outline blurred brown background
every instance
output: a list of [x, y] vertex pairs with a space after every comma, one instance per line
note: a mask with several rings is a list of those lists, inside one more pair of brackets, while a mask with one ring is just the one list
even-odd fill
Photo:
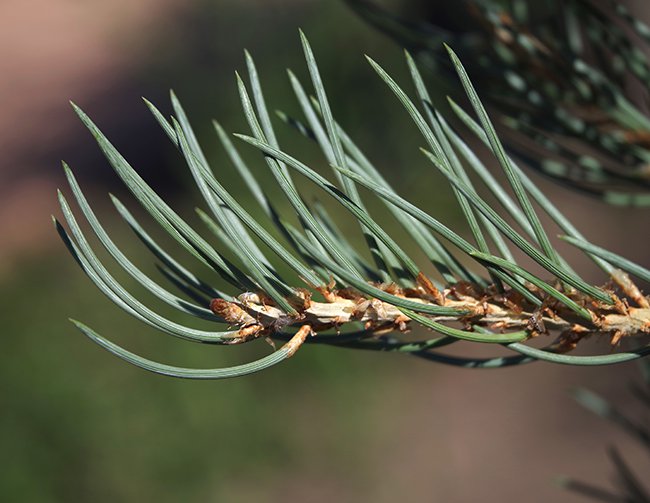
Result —
[[[71, 260], [52, 228], [49, 214], [57, 214], [56, 187], [65, 187], [59, 160], [69, 161], [105, 223], [140, 264], [150, 260], [109, 208], [107, 192], [123, 193], [119, 183], [67, 103], [70, 98], [84, 108], [139, 171], [178, 209], [188, 213], [198, 199], [181, 162], [139, 99], [144, 95], [168, 112], [167, 89], [176, 89], [215, 165], [229, 173], [208, 122], [215, 116], [231, 131], [245, 131], [233, 77], [233, 69], [244, 69], [242, 50], [246, 46], [255, 56], [271, 107], [297, 111], [287, 84], [286, 66], [306, 75], [296, 28], [302, 27], [311, 39], [336, 115], [404, 194], [452, 224], [458, 219], [431, 173], [417, 152], [418, 133], [361, 57], [370, 53], [403, 83], [408, 81], [400, 50], [352, 15], [341, 2], [320, 0], [225, 1], [128, 0], [3, 0], [0, 4], [0, 266], [0, 310], [3, 328], [0, 376], [2, 387], [0, 498], [6, 501], [344, 501], [583, 501], [553, 485], [554, 478], [563, 474], [606, 484], [612, 472], [604, 451], [615, 442], [633, 464], [644, 460], [631, 441], [574, 403], [567, 390], [584, 385], [635, 411], [623, 388], [639, 375], [634, 364], [595, 369], [569, 368], [541, 363], [507, 370], [477, 371], [448, 368], [404, 356], [359, 353], [309, 346], [290, 362], [254, 376], [223, 382], [186, 382], [151, 375], [123, 363], [87, 341], [65, 318], [74, 316], [147, 357], [188, 366], [217, 366], [238, 362], [267, 349], [200, 348], [153, 333], [103, 298]], [[541, 181], [556, 202], [592, 240], [647, 265], [647, 212], [612, 208]], [[587, 278], [603, 281], [590, 264], [580, 263]], [[304, 142], [296, 140], [297, 149], [317, 158]], [[281, 138], [285, 146], [296, 134], [283, 131]]]

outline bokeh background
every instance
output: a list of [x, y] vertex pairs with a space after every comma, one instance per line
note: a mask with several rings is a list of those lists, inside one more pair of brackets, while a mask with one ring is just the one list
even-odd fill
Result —
[[[77, 332], [66, 318], [76, 317], [142, 355], [180, 365], [213, 367], [237, 363], [268, 351], [264, 344], [243, 348], [212, 348], [171, 340], [128, 317], [99, 293], [70, 258], [51, 225], [50, 214], [57, 214], [56, 187], [65, 187], [59, 160], [69, 162], [104, 222], [127, 252], [148, 271], [149, 256], [122, 225], [109, 203], [108, 192], [116, 193], [136, 209], [67, 103], [70, 98], [84, 108], [146, 179], [188, 219], [199, 199], [182, 162], [139, 99], [144, 95], [169, 112], [167, 90], [173, 87], [184, 104], [219, 175], [233, 191], [239, 186], [211, 129], [210, 118], [218, 118], [229, 131], [246, 131], [234, 82], [234, 69], [244, 70], [243, 47], [254, 54], [270, 106], [297, 113], [284, 68], [307, 78], [296, 29], [301, 26], [311, 39], [336, 116], [356, 138], [399, 191], [452, 225], [459, 222], [450, 194], [418, 154], [418, 133], [362, 57], [370, 53], [404, 84], [408, 78], [400, 49], [365, 25], [338, 0], [112, 0], [2, 0], [0, 6], [0, 316], [2, 320], [0, 446], [0, 498], [4, 501], [212, 501], [216, 502], [299, 501], [582, 501], [552, 484], [562, 473], [607, 485], [613, 471], [605, 455], [606, 445], [618, 444], [632, 464], [645, 461], [632, 442], [573, 402], [569, 389], [588, 386], [635, 412], [624, 386], [639, 375], [635, 364], [595, 369], [569, 368], [543, 363], [493, 372], [448, 368], [405, 356], [355, 352], [323, 347], [304, 347], [294, 359], [257, 375], [229, 381], [195, 382], [158, 377], [130, 366], [99, 349]], [[642, 263], [648, 264], [647, 213], [608, 207], [540, 180], [555, 201], [593, 240]], [[303, 158], [322, 164], [312, 146], [279, 124], [281, 142]], [[583, 261], [581, 270], [591, 281], [603, 281], [596, 270]], [[263, 177], [264, 166], [250, 149], [244, 149]], [[354, 224], [342, 217], [340, 226], [354, 233]]]

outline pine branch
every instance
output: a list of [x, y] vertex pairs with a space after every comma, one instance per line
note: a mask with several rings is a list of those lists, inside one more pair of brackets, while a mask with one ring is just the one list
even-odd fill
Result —
[[[182, 313], [217, 323], [218, 331], [198, 330], [162, 316], [129, 293], [97, 257], [64, 195], [58, 194], [67, 229], [55, 219], [55, 226], [77, 263], [107, 297], [135, 318], [170, 335], [196, 342], [230, 345], [265, 338], [285, 342], [282, 347], [261, 360], [224, 369], [187, 369], [149, 361], [111, 342], [80, 322], [72, 321], [89, 338], [122, 359], [153, 372], [179, 377], [206, 379], [233, 377], [258, 371], [291, 357], [303, 343], [320, 343], [346, 348], [402, 352], [449, 364], [488, 369], [540, 360], [575, 365], [611, 364], [639, 358], [650, 351], [646, 344], [633, 351], [590, 356], [569, 354], [585, 338], [597, 335], [608, 337], [616, 347], [621, 339], [650, 334], [650, 304], [627, 273], [647, 280], [649, 271], [588, 242], [507, 155], [461, 61], [449, 50], [451, 60], [478, 118], [478, 123], [455, 104], [463, 122], [491, 148], [508, 180], [508, 188], [501, 186], [458, 134], [433, 107], [416, 63], [407, 53], [407, 62], [419, 97], [414, 101], [373, 59], [368, 62], [403, 106], [425, 141], [423, 161], [432, 163], [447, 179], [473, 236], [470, 240], [397, 194], [334, 117], [308, 38], [300, 34], [315, 97], [310, 97], [293, 73], [288, 76], [305, 119], [278, 114], [283, 121], [317, 143], [331, 169], [334, 182], [290, 154], [277, 141], [253, 58], [245, 53], [252, 99], [242, 78], [237, 74], [238, 90], [251, 135], [236, 134], [235, 138], [259, 151], [277, 186], [264, 186], [255, 179], [256, 168], [247, 165], [222, 127], [215, 122], [216, 134], [244, 183], [262, 209], [263, 217], [257, 220], [218, 180], [176, 95], [171, 96], [175, 117], [165, 118], [152, 103], [145, 100], [154, 117], [185, 160], [207, 208], [196, 211], [212, 234], [204, 238], [156, 194], [80, 108], [72, 106], [88, 128], [114, 170], [148, 213], [192, 258], [221, 276], [223, 285], [214, 285], [198, 277], [153, 240], [122, 203], [113, 197], [118, 213], [159, 261], [159, 271], [178, 290], [177, 294], [142, 272], [113, 242], [91, 208], [68, 165], [63, 165], [72, 192], [90, 228], [118, 265], [149, 292]], [[344, 236], [323, 207], [306, 203], [292, 177], [305, 177], [341, 206], [357, 222], [372, 262]], [[585, 282], [558, 252], [538, 216], [542, 210], [568, 235], [563, 238], [581, 249], [604, 270], [607, 284], [599, 287]], [[437, 349], [460, 340], [503, 345], [514, 352], [513, 356], [484, 359], [448, 357]], [[414, 242], [399, 242], [367, 209], [358, 186], [383, 202]], [[513, 251], [518, 249], [540, 266], [551, 279], [545, 280], [515, 262]], [[400, 337], [416, 325], [441, 335], [412, 342]], [[276, 204], [281, 195], [287, 199], [299, 225], [291, 224]], [[407, 251], [415, 243], [431, 263], [419, 265]], [[527, 345], [530, 338], [554, 336], [544, 349]], [[490, 204], [480, 195], [485, 187], [495, 194], [499, 205]], [[472, 184], [466, 168], [478, 173], [484, 187]], [[425, 271], [432, 266], [438, 273], [433, 279]], [[269, 231], [274, 225], [281, 238]]]

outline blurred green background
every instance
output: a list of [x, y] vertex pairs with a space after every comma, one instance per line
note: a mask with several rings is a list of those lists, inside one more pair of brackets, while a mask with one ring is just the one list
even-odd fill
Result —
[[[403, 356], [306, 347], [292, 360], [257, 375], [217, 383], [172, 380], [135, 369], [88, 342], [66, 319], [81, 319], [106, 336], [149, 358], [179, 365], [213, 367], [234, 364], [269, 352], [263, 342], [242, 348], [208, 347], [172, 340], [137, 323], [102, 296], [70, 258], [51, 227], [49, 213], [58, 214], [55, 187], [65, 187], [58, 161], [68, 160], [104, 222], [124, 248], [145, 270], [155, 272], [148, 253], [134, 240], [109, 205], [107, 193], [112, 190], [137, 210], [66, 103], [70, 98], [83, 107], [148, 181], [189, 219], [199, 198], [181, 161], [140, 100], [144, 94], [168, 113], [167, 89], [175, 88], [221, 178], [234, 193], [239, 185], [216, 141], [209, 120], [217, 117], [229, 131], [247, 131], [236, 91], [234, 69], [244, 70], [243, 47], [254, 55], [270, 106], [297, 114], [284, 69], [290, 67], [307, 82], [297, 30], [301, 26], [310, 38], [337, 118], [350, 131], [400, 192], [452, 225], [459, 220], [450, 194], [420, 158], [418, 133], [362, 57], [368, 52], [401, 81], [408, 82], [401, 50], [362, 23], [340, 1], [314, 0], [231, 1], [119, 0], [114, 2], [54, 0], [5, 0], [0, 7], [0, 73], [7, 77], [0, 85], [4, 109], [0, 130], [4, 159], [0, 167], [0, 310], [3, 328], [0, 374], [2, 386], [0, 498], [4, 501], [204, 501], [227, 502], [286, 501], [475, 501], [580, 501], [550, 484], [554, 476], [565, 473], [596, 481], [610, 473], [603, 446], [626, 440], [572, 403], [566, 390], [584, 384], [610, 395], [636, 373], [633, 365], [604, 369], [573, 369], [541, 364], [516, 369], [482, 372], [445, 368]], [[553, 187], [556, 200], [581, 225], [614, 249], [643, 262], [647, 249], [629, 249], [620, 222], [631, 215]], [[313, 147], [277, 122], [281, 143], [298, 156], [326, 169]], [[264, 166], [250, 149], [242, 148], [264, 179]], [[355, 225], [340, 211], [341, 227], [354, 233]], [[644, 214], [634, 213], [635, 222], [648, 222]]]

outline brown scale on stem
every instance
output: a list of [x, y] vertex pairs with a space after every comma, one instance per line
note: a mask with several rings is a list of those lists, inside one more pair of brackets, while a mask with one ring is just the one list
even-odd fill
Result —
[[535, 310], [529, 319], [527, 325], [527, 329], [530, 333], [532, 338], [546, 333], [547, 331], [543, 318], [543, 310]]
[[295, 353], [302, 345], [306, 339], [310, 335], [314, 335], [311, 325], [303, 325], [296, 333], [282, 348], [287, 350], [287, 357], [292, 357]]
[[428, 277], [421, 272], [420, 272], [416, 279], [416, 283], [421, 287], [422, 287], [427, 294], [431, 295], [437, 304], [442, 305], [444, 302], [444, 297], [442, 293], [436, 288]]

